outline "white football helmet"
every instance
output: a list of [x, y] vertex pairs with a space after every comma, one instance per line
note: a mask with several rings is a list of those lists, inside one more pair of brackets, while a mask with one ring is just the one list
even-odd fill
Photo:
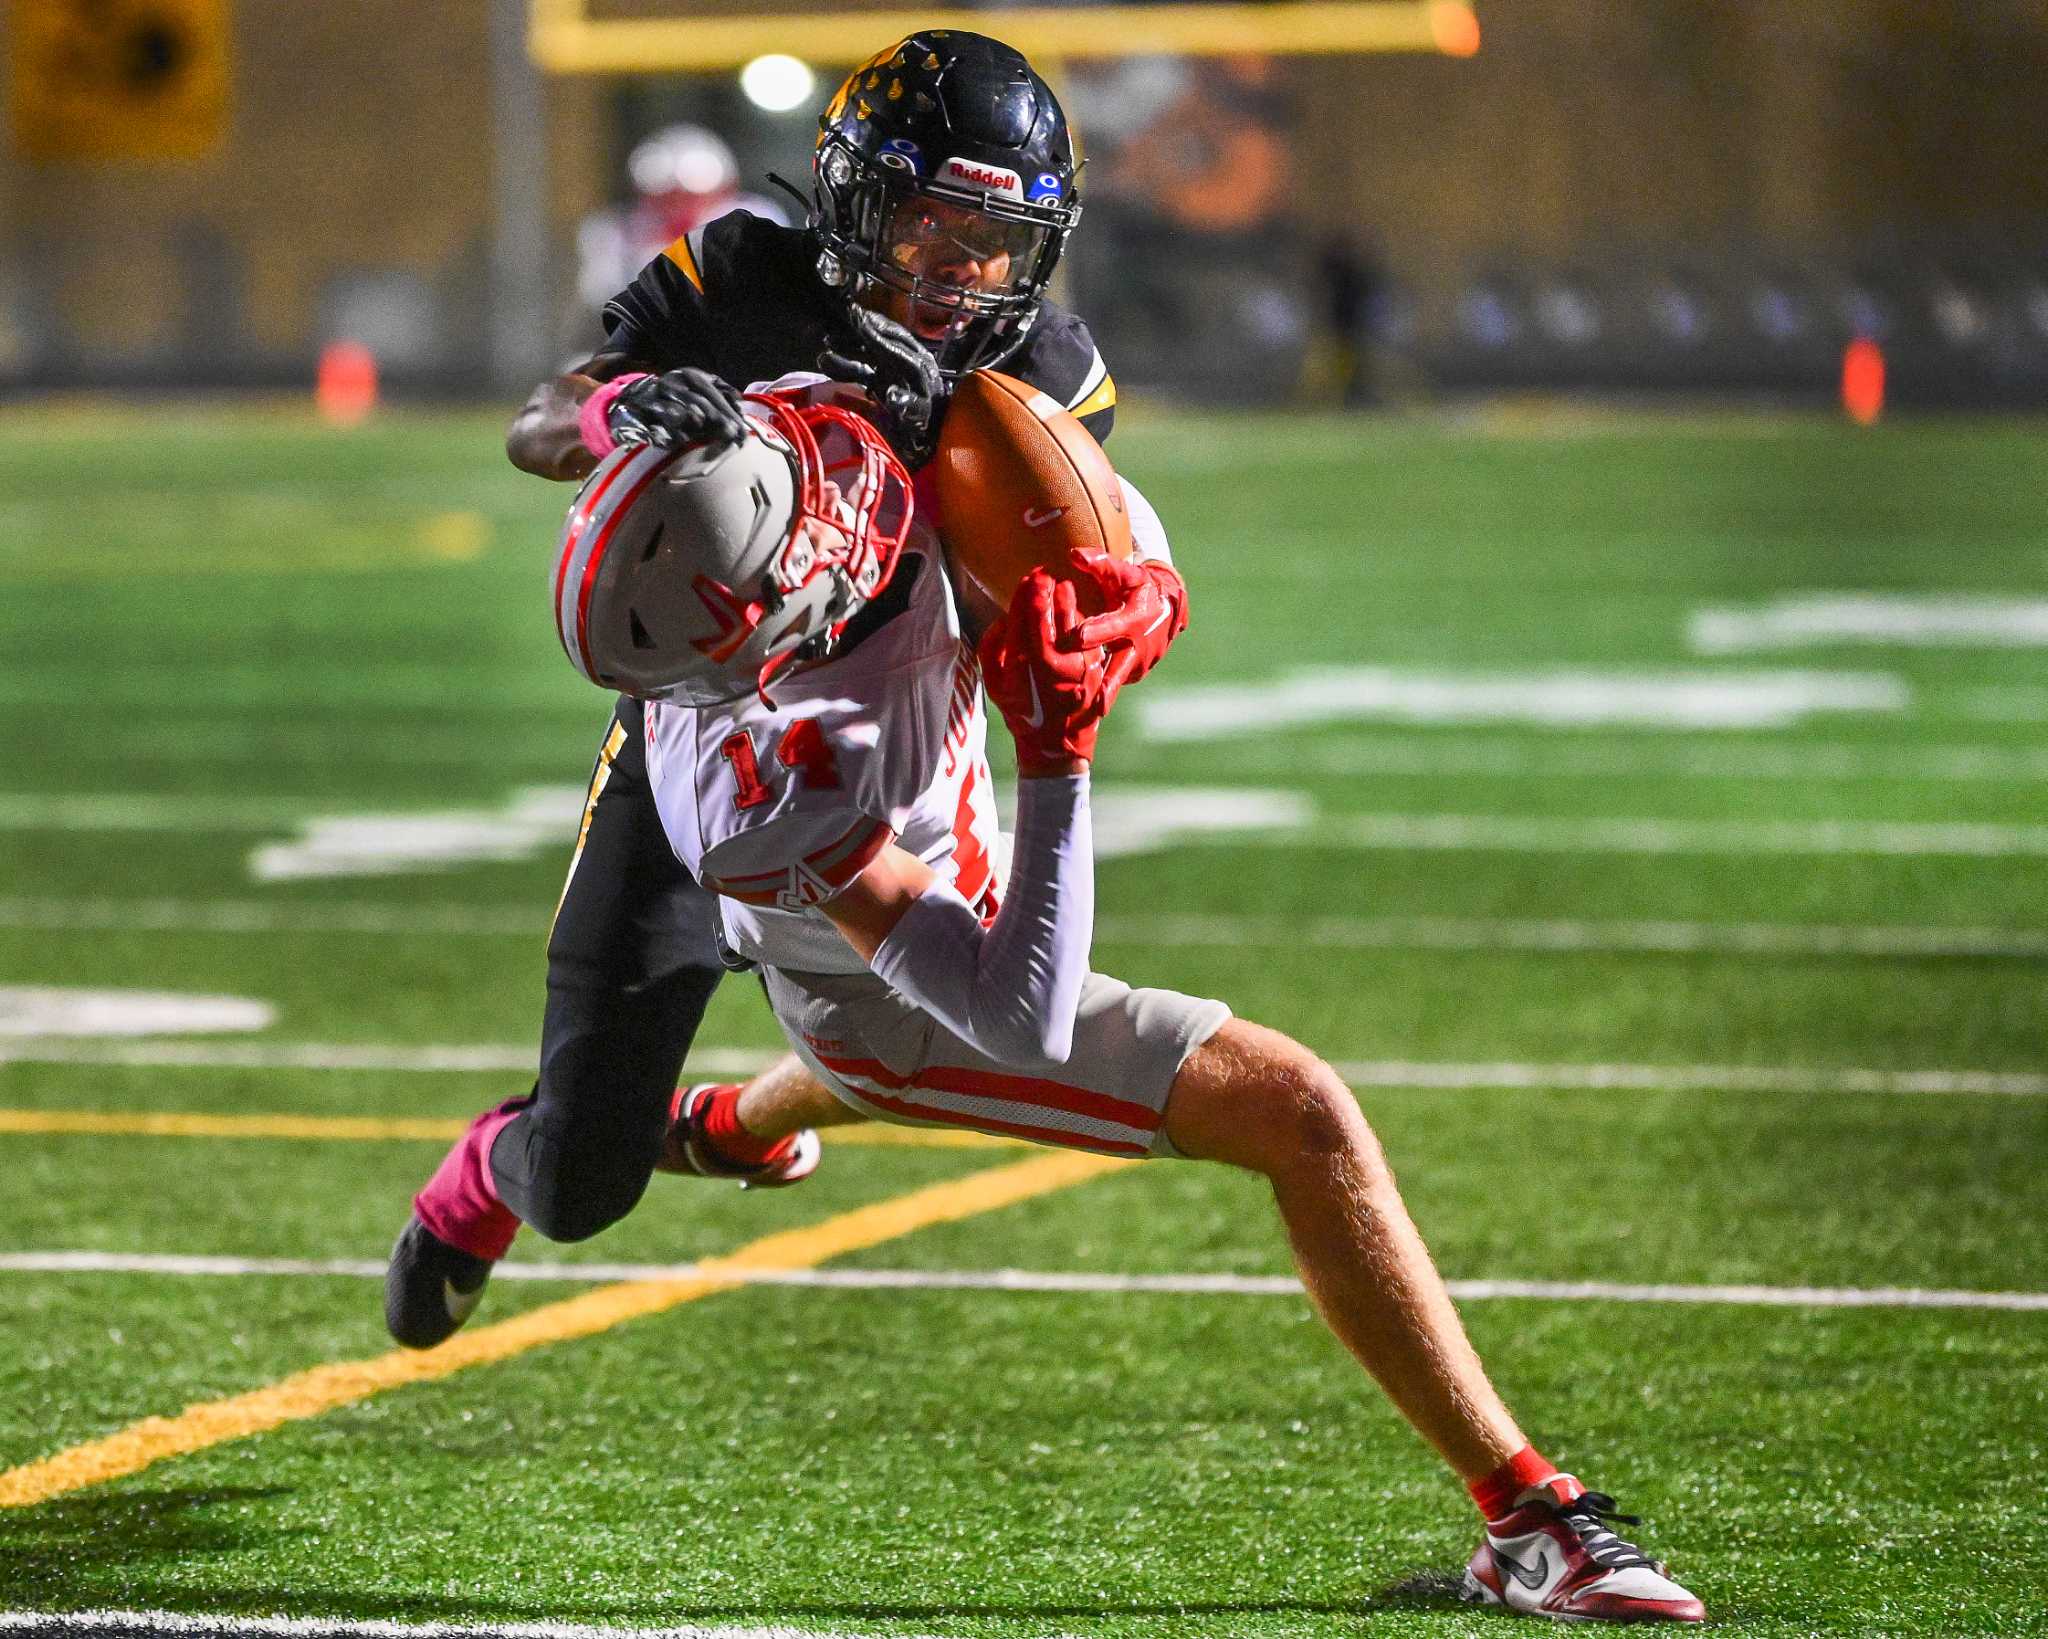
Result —
[[557, 631], [571, 662], [592, 683], [643, 699], [706, 707], [760, 692], [790, 663], [827, 658], [853, 615], [883, 590], [893, 573], [912, 515], [911, 480], [872, 423], [837, 406], [798, 404], [779, 394], [745, 399], [750, 435], [740, 446], [623, 447], [608, 455], [585, 482], [567, 516], [553, 579]]

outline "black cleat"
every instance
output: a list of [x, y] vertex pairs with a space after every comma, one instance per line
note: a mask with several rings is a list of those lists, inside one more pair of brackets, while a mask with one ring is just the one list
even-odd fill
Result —
[[417, 1349], [433, 1348], [454, 1334], [475, 1310], [491, 1272], [492, 1262], [442, 1242], [415, 1216], [396, 1240], [386, 1272], [385, 1317], [389, 1333], [400, 1345]]

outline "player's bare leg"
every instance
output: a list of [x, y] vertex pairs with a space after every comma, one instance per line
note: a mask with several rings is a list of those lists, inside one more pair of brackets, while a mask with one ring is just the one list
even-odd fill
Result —
[[822, 1088], [793, 1056], [784, 1056], [747, 1084], [700, 1084], [678, 1088], [657, 1170], [739, 1180], [744, 1188], [783, 1187], [800, 1182], [814, 1171], [822, 1154], [816, 1128], [865, 1119]]
[[685, 1172], [701, 1178], [735, 1178], [742, 1188], [777, 1188], [800, 1183], [818, 1170], [817, 1128], [859, 1119], [816, 1083], [794, 1057], [781, 1057], [745, 1086], [728, 1082], [703, 1082], [677, 1089], [656, 1172]]
[[1165, 1133], [1182, 1153], [1255, 1170], [1270, 1180], [1307, 1289], [1334, 1333], [1377, 1380], [1393, 1402], [1466, 1482], [1488, 1526], [1464, 1578], [1465, 1598], [1564, 1620], [1699, 1622], [1705, 1618], [1701, 1602], [1607, 1524], [1618, 1518], [1612, 1500], [1559, 1473], [1527, 1442], [1484, 1372], [1358, 1104], [1332, 1069], [1299, 1044], [1265, 1027], [1234, 1019], [1189, 1057], [1175, 1080], [1165, 1113]]
[[818, 1128], [868, 1121], [868, 1117], [845, 1104], [824, 1088], [792, 1053], [781, 1057], [740, 1089], [734, 1110], [741, 1125], [754, 1136], [771, 1142], [806, 1128]]
[[1188, 1058], [1174, 1084], [1166, 1112], [1165, 1133], [1183, 1154], [1246, 1168], [1269, 1178], [1307, 1289], [1330, 1328], [1423, 1435], [1468, 1482], [1490, 1472], [1528, 1444], [1480, 1365], [1432, 1260], [1402, 1201], [1386, 1159], [1350, 1091], [1326, 1064], [1291, 1039], [1262, 1026], [1234, 1019]]

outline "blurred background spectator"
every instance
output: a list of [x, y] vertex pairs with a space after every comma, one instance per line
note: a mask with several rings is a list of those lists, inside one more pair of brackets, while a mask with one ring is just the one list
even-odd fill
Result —
[[1075, 303], [1103, 333], [1117, 338], [1117, 370], [1127, 379], [1177, 379], [1188, 389], [1219, 399], [1256, 400], [1284, 396], [1299, 377], [1312, 322], [1302, 236], [1293, 215], [1297, 170], [1291, 143], [1293, 114], [1272, 58], [1236, 55], [1212, 59], [1151, 57], [1075, 65], [1064, 79], [1070, 111], [1087, 144], [1087, 227], [1075, 242], [1071, 275]]
[[634, 195], [629, 202], [593, 212], [578, 225], [577, 294], [584, 309], [594, 314], [633, 278], [640, 268], [676, 239], [733, 210], [743, 209], [787, 225], [792, 219], [789, 204], [741, 188], [738, 160], [725, 140], [706, 126], [685, 122], [661, 127], [633, 147], [625, 168]]
[[[1845, 343], [1864, 334], [1884, 347], [1896, 400], [1994, 405], [2048, 402], [2048, 0], [1940, 8], [1889, 0], [1587, 6], [1572, 0], [1517, 0], [1466, 11], [1422, 6], [1440, 50], [1279, 55], [1133, 53], [1044, 58], [1088, 145], [1088, 216], [1064, 274], [1126, 386], [1266, 402], [1307, 395], [1361, 404], [1424, 389], [1727, 390], [1795, 398], [1831, 394]], [[627, 48], [574, 55], [537, 45], [527, 0], [350, 0], [256, 9], [216, 0], [15, 0], [0, 28], [12, 94], [0, 165], [0, 386], [301, 383], [329, 340], [359, 341], [401, 389], [516, 389], [585, 338], [590, 305], [676, 224], [733, 203], [790, 211], [769, 171], [806, 183], [815, 113], [860, 33], [857, 10], [783, 28], [699, 72], [665, 72]], [[655, 0], [606, 0], [600, 22], [675, 17]]]

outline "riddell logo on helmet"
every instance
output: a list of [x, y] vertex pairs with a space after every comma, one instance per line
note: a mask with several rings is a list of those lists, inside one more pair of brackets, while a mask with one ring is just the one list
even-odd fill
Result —
[[1024, 190], [1018, 173], [1002, 167], [974, 162], [956, 157], [948, 160], [943, 173], [944, 180], [965, 183], [1008, 197], [1021, 198]]

